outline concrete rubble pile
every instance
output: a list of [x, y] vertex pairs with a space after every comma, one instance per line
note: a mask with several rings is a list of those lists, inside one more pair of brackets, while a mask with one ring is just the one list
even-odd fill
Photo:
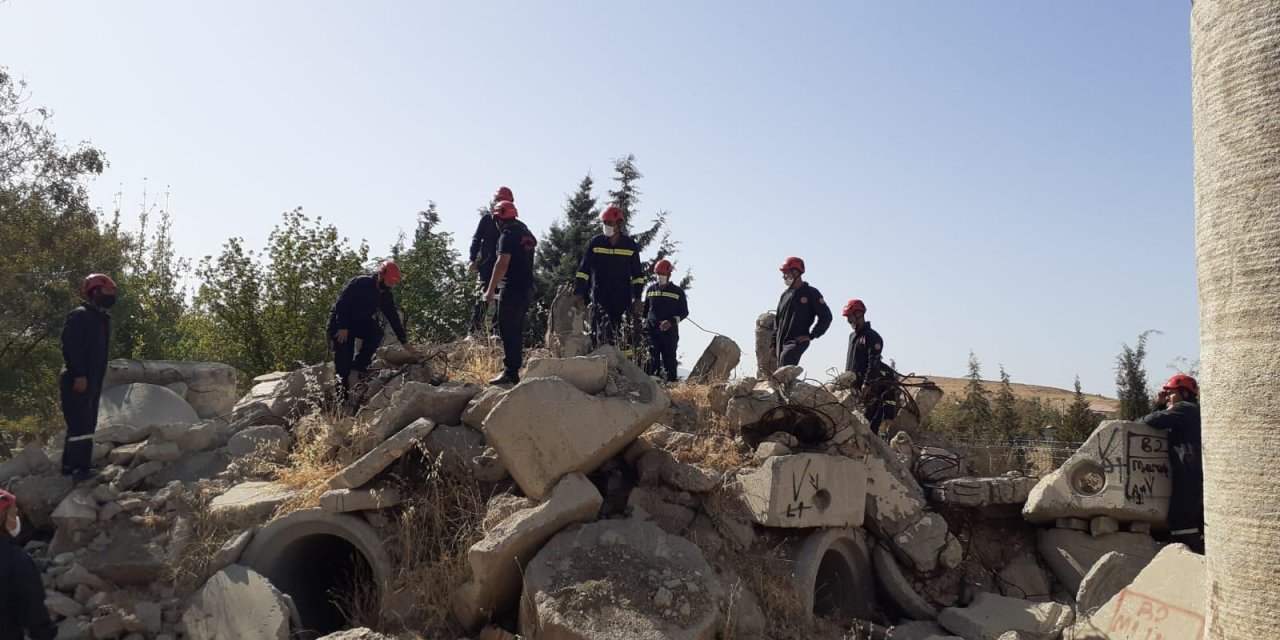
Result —
[[[794, 629], [866, 629], [879, 639], [972, 640], [1197, 637], [1191, 628], [1203, 615], [1203, 560], [1178, 545], [1163, 548], [1151, 535], [1167, 527], [1168, 475], [1154, 460], [1161, 435], [1132, 422], [1106, 421], [1071, 459], [1046, 478], [968, 476], [963, 458], [944, 446], [917, 446], [910, 435], [941, 397], [928, 384], [916, 390], [919, 411], [890, 442], [873, 435], [847, 388], [807, 380], [799, 367], [781, 367], [754, 378], [727, 379], [741, 352], [734, 344], [713, 345], [700, 372], [706, 396], [672, 395], [611, 346], [591, 352], [573, 339], [576, 319], [567, 307], [549, 330], [562, 357], [531, 359], [518, 386], [486, 389], [448, 382], [446, 368], [386, 347], [379, 354], [387, 369], [361, 389], [362, 408], [348, 419], [317, 420], [318, 391], [333, 381], [329, 364], [259, 376], [239, 401], [225, 364], [113, 362], [119, 384], [105, 394], [94, 456], [104, 467], [99, 479], [76, 487], [53, 468], [60, 452], [31, 444], [0, 465], [0, 483], [16, 492], [38, 540], [26, 544], [45, 574], [48, 607], [59, 618], [59, 638], [317, 638], [384, 638], [375, 630], [355, 629], [331, 596], [340, 566], [369, 577], [375, 610], [386, 620], [419, 606], [394, 589], [396, 516], [418, 490], [402, 479], [429, 468], [480, 488], [486, 502], [481, 536], [466, 552], [467, 577], [442, 604], [458, 627], [473, 638], [672, 639], [808, 637]], [[319, 428], [338, 465], [319, 488], [284, 483], [281, 472], [312, 428]], [[800, 619], [782, 619], [783, 604], [792, 603]], [[1177, 612], [1154, 620], [1152, 606]]]

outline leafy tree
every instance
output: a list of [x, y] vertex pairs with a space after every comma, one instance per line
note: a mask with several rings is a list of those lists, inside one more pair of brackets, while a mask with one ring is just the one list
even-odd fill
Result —
[[135, 234], [126, 254], [127, 264], [124, 272], [117, 278], [117, 282], [128, 295], [122, 295], [113, 312], [115, 353], [120, 356], [142, 359], [163, 359], [175, 357], [179, 353], [182, 341], [181, 322], [187, 311], [186, 292], [180, 281], [181, 274], [190, 272], [190, 260], [176, 256], [172, 243], [170, 214], [161, 208], [155, 231], [149, 231], [148, 226], [154, 206], [148, 207], [145, 192], [139, 218], [139, 231]]
[[[637, 168], [634, 154], [629, 154], [624, 158], [614, 159], [614, 177], [617, 187], [608, 191], [610, 202], [622, 208], [627, 217], [623, 227], [636, 241], [643, 256], [649, 254], [643, 262], [644, 274], [648, 275], [659, 260], [666, 259], [673, 259], [678, 250], [678, 242], [672, 239], [667, 223], [670, 212], [666, 210], [659, 211], [650, 226], [642, 230], [630, 229], [631, 223], [638, 212], [640, 192], [635, 183], [643, 176]], [[692, 286], [693, 278], [688, 269], [678, 283], [683, 289], [688, 289]], [[656, 250], [651, 253], [647, 250], [657, 241]]]
[[466, 331], [475, 301], [474, 277], [468, 271], [453, 243], [452, 234], [438, 230], [440, 219], [436, 203], [430, 200], [426, 210], [418, 212], [418, 219], [412, 245], [405, 249], [403, 236], [392, 250], [392, 256], [402, 268], [404, 279], [396, 290], [396, 299], [401, 308], [406, 330], [411, 340], [437, 342], [452, 340]]
[[982, 384], [980, 366], [975, 354], [971, 351], [969, 356], [968, 373], [964, 396], [958, 408], [963, 421], [962, 425], [969, 437], [976, 437], [989, 432], [993, 421], [993, 415], [988, 392]]
[[1017, 406], [1017, 400], [1012, 390], [1009, 375], [1000, 364], [1000, 387], [995, 397], [993, 422], [996, 434], [1002, 439], [1011, 440], [1021, 435], [1022, 430], [1020, 426], [1021, 422]]
[[1151, 400], [1148, 388], [1147, 374], [1145, 369], [1146, 345], [1148, 336], [1159, 331], [1147, 330], [1139, 334], [1136, 348], [1132, 348], [1126, 343], [1122, 345], [1122, 352], [1117, 356], [1116, 375], [1116, 386], [1119, 403], [1119, 418], [1127, 420], [1132, 420], [1151, 412]]
[[1080, 442], [1085, 440], [1099, 424], [1100, 420], [1090, 409], [1090, 402], [1082, 392], [1079, 377], [1076, 376], [1074, 384], [1074, 393], [1072, 401], [1064, 412], [1062, 425], [1058, 438], [1072, 442]]

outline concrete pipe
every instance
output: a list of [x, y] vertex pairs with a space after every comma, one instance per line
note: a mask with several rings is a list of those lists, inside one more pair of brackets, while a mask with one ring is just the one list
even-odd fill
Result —
[[814, 531], [788, 549], [787, 557], [794, 561], [794, 583], [797, 594], [806, 611], [816, 616], [831, 616], [848, 619], [856, 618], [867, 619], [875, 616], [876, 606], [875, 588], [867, 534], [861, 528], [828, 528]]
[[338, 514], [312, 509], [291, 513], [270, 523], [258, 532], [243, 554], [240, 562], [268, 578], [279, 590], [292, 598], [297, 608], [306, 637], [318, 637], [349, 627], [348, 618], [354, 606], [385, 607], [389, 599], [385, 591], [391, 576], [391, 564], [378, 533], [360, 518], [346, 514]]

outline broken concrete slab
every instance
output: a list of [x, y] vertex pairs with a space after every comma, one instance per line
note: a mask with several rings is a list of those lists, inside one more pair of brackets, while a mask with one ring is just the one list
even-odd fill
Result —
[[585, 355], [592, 350], [592, 338], [584, 334], [587, 317], [587, 310], [584, 305], [578, 304], [571, 291], [565, 289], [556, 294], [549, 309], [545, 339], [547, 348], [555, 357], [572, 357]]
[[282, 461], [287, 458], [289, 450], [292, 445], [292, 438], [289, 433], [284, 427], [276, 425], [261, 425], [247, 428], [233, 435], [227, 443], [227, 449], [231, 456], [242, 457], [253, 455], [260, 456], [267, 460]]
[[320, 498], [320, 507], [326, 511], [337, 513], [388, 508], [399, 504], [402, 500], [400, 493], [393, 488], [385, 488], [357, 489], [336, 489], [325, 492]]
[[451, 609], [456, 619], [468, 629], [473, 631], [492, 618], [495, 613], [514, 608], [520, 596], [521, 574], [525, 566], [551, 537], [570, 524], [594, 521], [604, 500], [593, 484], [582, 475], [575, 473], [565, 476], [541, 505], [515, 512], [497, 524], [478, 542], [469, 549], [467, 556], [472, 578], [453, 595]]
[[330, 479], [328, 485], [334, 489], [358, 488], [367, 483], [407, 452], [414, 444], [427, 436], [435, 428], [435, 423], [426, 418], [419, 418], [408, 426], [400, 430]]
[[924, 512], [918, 520], [892, 539], [892, 545], [898, 556], [909, 562], [918, 573], [932, 573], [938, 566], [940, 554], [948, 544], [948, 525], [944, 517], [936, 513]]
[[113, 521], [105, 537], [110, 542], [102, 550], [86, 555], [83, 561], [85, 567], [94, 574], [120, 585], [137, 586], [151, 585], [160, 579], [166, 569], [167, 553], [162, 543], [157, 541], [155, 530], [143, 524], [136, 524], [126, 518]]
[[230, 422], [238, 423], [252, 416], [265, 414], [281, 418], [292, 416], [308, 398], [319, 399], [333, 384], [333, 366], [330, 361], [305, 367], [289, 372], [277, 372], [256, 377], [250, 392], [238, 401], [232, 411]]
[[0, 484], [7, 483], [12, 479], [20, 476], [33, 475], [44, 473], [52, 469], [52, 463], [38, 442], [32, 441], [26, 444], [14, 457], [0, 462]]
[[777, 367], [777, 356], [774, 338], [774, 332], [776, 321], [775, 312], [767, 312], [758, 316], [755, 325], [754, 345], [757, 367], [756, 377], [764, 379], [769, 377]]
[[1056, 640], [1074, 620], [1074, 614], [1069, 606], [1051, 602], [1038, 603], [980, 592], [966, 608], [950, 607], [942, 610], [938, 617], [938, 623], [949, 631], [969, 640], [1000, 640], [1001, 636], [1010, 631], [1017, 631], [1029, 640]]
[[156, 474], [165, 468], [165, 463], [155, 460], [151, 460], [130, 469], [122, 475], [114, 482], [120, 490], [131, 490], [152, 476]]
[[609, 356], [633, 390], [623, 397], [590, 396], [559, 378], [527, 378], [506, 393], [485, 419], [483, 427], [489, 444], [495, 448], [512, 477], [527, 495], [539, 499], [546, 495], [561, 477], [570, 472], [590, 473], [605, 461], [621, 452], [669, 406], [669, 399], [656, 382], [647, 376], [614, 347], [603, 347], [596, 353]]
[[507, 390], [503, 387], [493, 386], [485, 389], [475, 396], [468, 404], [462, 415], [462, 423], [466, 426], [478, 431], [483, 430], [483, 422], [493, 407]]
[[891, 627], [887, 639], [892, 640], [965, 640], [957, 636], [950, 635], [945, 629], [933, 622], [916, 620], [911, 620]]
[[934, 500], [949, 505], [969, 507], [1008, 504], [1024, 504], [1032, 489], [1038, 482], [1037, 478], [1022, 476], [1013, 477], [960, 477], [943, 481], [931, 489], [931, 495]]
[[1076, 594], [1076, 605], [1083, 614], [1091, 615], [1122, 590], [1133, 582], [1151, 560], [1127, 555], [1116, 552], [1110, 552], [1101, 557], [1088, 572], [1082, 580]]
[[56, 527], [68, 532], [88, 530], [98, 521], [98, 504], [92, 495], [91, 490], [82, 488], [73, 490], [65, 496], [51, 514], [51, 518]]
[[48, 474], [19, 477], [13, 481], [7, 489], [19, 498], [24, 527], [28, 521], [33, 527], [46, 529], [53, 527], [52, 513], [74, 487], [70, 476], [64, 476], [59, 473], [46, 473]]
[[213, 446], [218, 436], [219, 427], [226, 424], [219, 420], [214, 419], [204, 421], [195, 425], [183, 423], [160, 425], [154, 429], [152, 439], [176, 444], [183, 453], [191, 453], [205, 450]]
[[675, 535], [683, 535], [686, 529], [691, 526], [697, 514], [693, 509], [674, 501], [667, 499], [668, 491], [661, 488], [651, 488], [637, 487], [630, 492], [627, 503], [631, 516], [640, 519], [650, 519], [668, 533]]
[[257, 481], [248, 481], [234, 486], [225, 493], [214, 498], [209, 505], [209, 513], [216, 517], [262, 520], [270, 516], [281, 504], [296, 495], [297, 490], [271, 482]]
[[476, 457], [485, 454], [486, 444], [483, 435], [476, 431], [461, 425], [443, 425], [435, 427], [422, 441], [423, 447], [430, 456], [437, 460], [444, 472], [452, 474], [456, 477], [467, 477], [471, 471], [471, 461]]
[[667, 534], [652, 523], [626, 519], [601, 521], [564, 530], [549, 541], [527, 566], [520, 618], [521, 633], [526, 637], [553, 638], [568, 640], [610, 640], [618, 638], [660, 638], [666, 640], [709, 640], [714, 636], [722, 609], [723, 589], [698, 547], [688, 540]]
[[1099, 515], [1111, 516], [1121, 523], [1148, 522], [1157, 527], [1166, 527], [1172, 486], [1167, 433], [1140, 423], [1110, 419], [1102, 423], [1079, 449], [1059, 468], [1043, 478], [1032, 491], [1023, 510], [1024, 518], [1035, 523], [1047, 523], [1066, 516], [1089, 519]]
[[716, 335], [712, 339], [692, 369], [687, 380], [692, 383], [703, 384], [710, 384], [728, 381], [741, 359], [742, 352], [740, 348], [734, 341], [723, 335]]
[[176, 443], [155, 441], [155, 438], [151, 438], [143, 448], [139, 452], [143, 459], [158, 461], [164, 463], [176, 461], [182, 457], [182, 450]]
[[641, 485], [652, 486], [658, 483], [662, 483], [677, 489], [694, 493], [703, 493], [708, 492], [721, 485], [722, 475], [694, 464], [680, 462], [668, 451], [655, 449], [644, 454], [636, 462], [636, 469], [639, 474]]
[[761, 525], [791, 528], [818, 527], [861, 527], [865, 513], [867, 479], [864, 466], [846, 457], [821, 454], [799, 454], [767, 458], [758, 468], [740, 471], [734, 479], [733, 491], [745, 506], [752, 520]]
[[1205, 558], [1189, 550], [1185, 545], [1171, 544], [1160, 551], [1129, 585], [1114, 596], [1089, 619], [1076, 625], [1063, 637], [1067, 640], [1079, 640], [1098, 637], [1099, 632], [1110, 640], [1145, 640], [1149, 638], [1161, 638], [1165, 640], [1199, 640], [1204, 632], [1207, 591]]
[[238, 563], [241, 556], [256, 532], [256, 527], [237, 533], [225, 542], [214, 555], [207, 566], [207, 570], [215, 572], [234, 564]]
[[189, 640], [219, 640], [233, 638], [240, 640], [287, 640], [289, 636], [289, 612], [284, 595], [259, 573], [240, 565], [233, 565], [218, 572], [193, 596], [190, 605], [182, 616]]
[[207, 451], [202, 451], [191, 455], [185, 456], [177, 462], [166, 465], [149, 478], [149, 482], [157, 486], [163, 486], [175, 481], [186, 483], [208, 478], [212, 478], [223, 472], [229, 466], [230, 458], [225, 448]]
[[1048, 601], [1052, 595], [1052, 588], [1047, 574], [1031, 553], [1022, 553], [1011, 560], [1000, 572], [997, 581], [1001, 594], [1008, 597], [1019, 598], [1039, 602]]
[[468, 404], [482, 390], [475, 386], [441, 385], [437, 386], [421, 382], [405, 382], [398, 391], [391, 395], [389, 405], [377, 413], [370, 425], [370, 433], [378, 440], [386, 439], [417, 420], [425, 418], [437, 424], [454, 425], [461, 423], [462, 414]]
[[1071, 593], [1077, 592], [1084, 577], [1101, 557], [1110, 552], [1116, 552], [1147, 560], [1153, 559], [1161, 546], [1148, 535], [1125, 532], [1120, 532], [1102, 536], [1092, 536], [1087, 532], [1056, 528], [1043, 530], [1038, 533], [1037, 546], [1042, 558], [1061, 584]]
[[229, 365], [221, 363], [118, 359], [109, 361], [103, 384], [105, 389], [128, 383], [143, 383], [165, 386], [179, 384], [185, 386], [185, 394], [180, 394], [201, 418], [225, 417], [231, 413], [237, 400], [236, 371]]
[[867, 480], [866, 519], [868, 528], [882, 538], [892, 538], [919, 520], [927, 505], [923, 491], [911, 472], [883, 440], [877, 437], [868, 437], [863, 441], [868, 450], [859, 454], [856, 449], [848, 447], [841, 449], [858, 456], [866, 470]]
[[107, 427], [114, 425], [128, 425], [136, 429], [146, 429], [166, 424], [183, 423], [194, 424], [200, 422], [200, 418], [191, 405], [171, 390], [163, 386], [141, 383], [130, 383], [103, 390], [99, 404], [98, 424]]
[[561, 378], [585, 393], [595, 395], [603, 392], [607, 383], [609, 359], [603, 355], [594, 355], [568, 358], [534, 358], [529, 361], [523, 374], [523, 378], [552, 377]]
[[893, 421], [892, 427], [911, 433], [915, 432], [941, 400], [945, 392], [935, 384], [927, 380], [919, 386], [913, 388], [910, 394], [912, 402], [908, 402], [905, 408], [899, 412]]

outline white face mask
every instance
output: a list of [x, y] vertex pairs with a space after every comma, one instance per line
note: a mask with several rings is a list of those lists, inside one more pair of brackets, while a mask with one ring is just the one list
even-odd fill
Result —
[[658, 275], [657, 278], [659, 285], [666, 285], [669, 281], [669, 276], [663, 275]]
[[607, 224], [602, 224], [602, 233], [607, 237], [612, 237], [616, 232], [616, 226]]
[[788, 287], [793, 285], [794, 281], [795, 281], [795, 277], [789, 274], [783, 276], [784, 282]]
[[15, 522], [14, 528], [7, 530], [9, 534], [12, 538], [17, 538], [21, 531], [21, 521], [20, 517], [15, 516], [14, 520]]

